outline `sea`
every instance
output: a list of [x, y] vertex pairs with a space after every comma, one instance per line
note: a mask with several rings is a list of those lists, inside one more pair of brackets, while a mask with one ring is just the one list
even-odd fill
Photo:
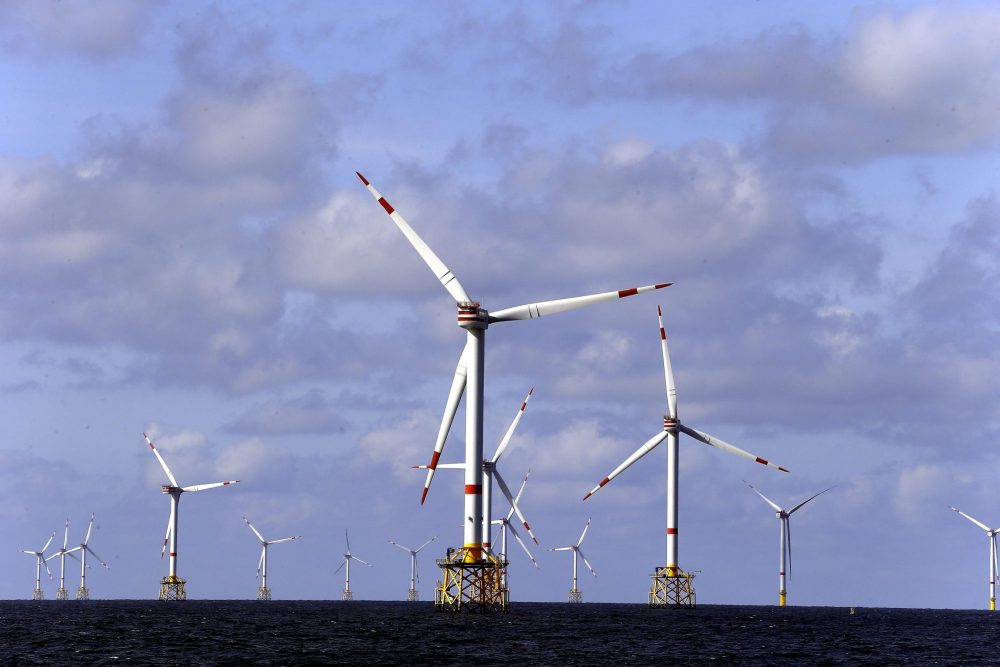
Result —
[[0, 601], [0, 665], [292, 665], [321, 664], [420, 665], [670, 665], [978, 665], [1000, 663], [1000, 616], [986, 611], [864, 608], [784, 607], [701, 605], [694, 609], [652, 609], [636, 604], [513, 603], [508, 614], [438, 614], [429, 602], [249, 601], [94, 601]]

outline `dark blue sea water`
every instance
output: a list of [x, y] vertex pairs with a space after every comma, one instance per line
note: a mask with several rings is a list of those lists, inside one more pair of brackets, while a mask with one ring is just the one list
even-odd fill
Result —
[[705, 664], [744, 665], [797, 664], [822, 665], [974, 665], [999, 662], [1000, 616], [984, 611], [861, 609], [852, 617], [845, 608], [788, 608], [703, 605], [694, 610], [651, 610], [641, 605], [611, 604], [518, 603], [505, 615], [458, 615], [435, 613], [430, 603], [372, 602], [190, 601], [178, 604], [149, 601], [0, 602], [0, 658], [5, 665], [75, 664], [247, 664], [278, 665], [315, 663], [477, 665], [510, 664]]

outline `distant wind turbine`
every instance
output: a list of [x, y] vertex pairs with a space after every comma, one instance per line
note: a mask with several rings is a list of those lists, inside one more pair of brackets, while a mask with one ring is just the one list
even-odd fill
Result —
[[89, 541], [91, 536], [95, 515], [92, 513], [85, 539], [76, 549], [80, 552], [81, 567], [80, 586], [76, 595], [76, 600], [90, 600], [90, 594], [86, 584], [87, 554], [91, 554], [105, 569], [110, 569], [107, 563], [103, 561], [89, 545]]
[[786, 606], [786, 574], [790, 576], [791, 560], [790, 516], [812, 500], [834, 487], [830, 487], [816, 494], [788, 510], [783, 509], [767, 497], [752, 485], [744, 480], [747, 485], [770, 506], [774, 509], [780, 522], [779, 584], [779, 606]]
[[353, 555], [351, 552], [347, 530], [345, 530], [345, 538], [347, 550], [343, 555], [344, 560], [334, 573], [335, 574], [346, 566], [345, 577], [345, 588], [342, 594], [342, 601], [353, 601], [353, 593], [350, 588], [350, 566], [351, 560], [355, 560], [371, 568], [369, 563]]
[[996, 607], [995, 586], [1000, 565], [998, 565], [997, 534], [1000, 529], [992, 529], [988, 526], [956, 508], [951, 506], [952, 510], [964, 517], [979, 527], [986, 531], [989, 543], [989, 607], [991, 611], [995, 611]]
[[[494, 520], [493, 524], [500, 526], [501, 542], [501, 558], [504, 563], [508, 562], [507, 541], [508, 529], [527, 555], [536, 569], [540, 567], [538, 563], [529, 550], [515, 528], [511, 520], [514, 514], [514, 506], [520, 503], [521, 497], [531, 472], [530, 469], [524, 477], [510, 509], [504, 518]], [[507, 571], [505, 567], [503, 575], [504, 579], [503, 583], [505, 588], [507, 587]]]
[[598, 576], [588, 561], [580, 548], [591, 523], [591, 519], [589, 517], [587, 522], [576, 545], [554, 548], [550, 548], [549, 551], [570, 551], [573, 553], [572, 570], [572, 587], [569, 593], [568, 601], [571, 603], [582, 603], [582, 593], [578, 590], [577, 567], [577, 557], [581, 558], [594, 577]]
[[44, 553], [51, 543], [56, 533], [53, 531], [50, 535], [44, 546], [38, 551], [26, 550], [21, 550], [22, 553], [34, 556], [36, 560], [36, 571], [35, 586], [32, 597], [33, 600], [39, 601], [44, 599], [44, 593], [40, 586], [40, 578], [41, 568], [44, 566], [50, 580], [52, 580], [52, 573], [48, 567]]
[[409, 553], [411, 558], [411, 565], [410, 584], [407, 596], [407, 601], [419, 601], [419, 593], [416, 588], [416, 584], [419, 580], [419, 576], [417, 566], [417, 555], [420, 551], [431, 543], [436, 540], [436, 535], [416, 549], [412, 549], [390, 539], [389, 543]]
[[60, 584], [56, 594], [56, 600], [68, 600], [68, 593], [65, 587], [65, 559], [67, 555], [72, 558], [77, 559], [73, 552], [81, 550], [79, 546], [71, 549], [67, 549], [68, 543], [68, 520], [65, 521], [64, 540], [63, 546], [45, 560], [48, 561], [58, 557], [60, 561]]
[[257, 600], [271, 600], [271, 591], [267, 584], [267, 550], [270, 545], [287, 542], [301, 538], [301, 536], [294, 536], [271, 541], [266, 540], [262, 535], [244, 515], [243, 520], [256, 536], [259, 540], [262, 548], [257, 570], [257, 576], [261, 577], [261, 586], [258, 591]]

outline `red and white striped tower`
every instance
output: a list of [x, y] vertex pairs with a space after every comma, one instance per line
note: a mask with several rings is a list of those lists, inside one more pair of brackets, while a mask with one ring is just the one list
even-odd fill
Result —
[[[658, 306], [658, 317], [667, 399], [668, 414], [664, 416], [663, 429], [647, 441], [589, 492], [583, 497], [584, 501], [637, 461], [654, 449], [660, 443], [667, 439], [667, 472], [666, 567], [657, 567], [650, 597], [650, 606], [693, 606], [693, 591], [690, 587], [691, 575], [683, 572], [679, 566], [678, 546], [679, 484], [679, 458], [678, 433], [683, 432], [691, 437], [704, 443], [787, 473], [786, 469], [736, 447], [715, 437], [682, 424], [677, 415], [677, 395], [662, 316], [662, 311]], [[654, 603], [654, 599], [665, 600], [664, 595], [674, 600], [663, 603]], [[677, 595], [684, 597], [685, 602], [677, 602]], [[657, 579], [671, 581], [658, 584]], [[676, 583], [680, 578], [686, 580], [681, 584]]]
[[463, 517], [464, 543], [460, 557], [472, 563], [483, 559], [484, 523], [482, 467], [483, 463], [483, 411], [485, 336], [488, 325], [499, 322], [533, 319], [590, 305], [667, 287], [668, 283], [571, 298], [528, 304], [490, 313], [470, 298], [458, 279], [399, 213], [361, 173], [356, 174], [425, 262], [458, 305], [458, 325], [467, 331], [467, 342], [458, 364], [428, 470], [421, 501], [425, 500], [460, 400], [467, 386], [466, 418], [465, 500]]

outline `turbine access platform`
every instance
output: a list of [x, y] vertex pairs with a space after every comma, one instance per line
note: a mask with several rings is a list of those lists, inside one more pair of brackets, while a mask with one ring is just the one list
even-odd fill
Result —
[[651, 586], [648, 603], [650, 608], [694, 608], [696, 604], [696, 596], [693, 586], [694, 573], [682, 571], [678, 566], [656, 567], [655, 571], [651, 576]]
[[509, 608], [509, 592], [506, 586], [506, 570], [508, 562], [481, 548], [462, 548], [457, 550], [448, 549], [446, 558], [435, 561], [442, 571], [443, 580], [439, 580], [435, 588], [435, 610], [455, 612], [465, 611], [485, 613], [494, 612], [507, 612]]

